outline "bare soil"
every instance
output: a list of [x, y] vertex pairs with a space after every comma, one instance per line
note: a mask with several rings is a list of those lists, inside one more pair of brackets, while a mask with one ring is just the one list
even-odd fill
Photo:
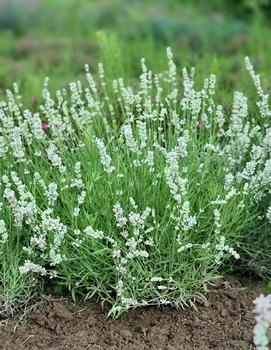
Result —
[[14, 328], [14, 323], [7, 321], [0, 329], [0, 349], [11, 350], [88, 350], [92, 349], [99, 350], [141, 350], [145, 349], [166, 350], [246, 350], [255, 349], [252, 345], [252, 332], [254, 324], [253, 307], [253, 301], [259, 293], [256, 289], [243, 288], [236, 280], [219, 282], [208, 294], [208, 301], [206, 305], [197, 305], [197, 310], [191, 309], [176, 309], [168, 307], [159, 308], [155, 307], [140, 308], [129, 312], [117, 320], [107, 318], [106, 313], [98, 303], [92, 303], [76, 306], [64, 300], [57, 300], [51, 299], [47, 303], [30, 315], [25, 323]]

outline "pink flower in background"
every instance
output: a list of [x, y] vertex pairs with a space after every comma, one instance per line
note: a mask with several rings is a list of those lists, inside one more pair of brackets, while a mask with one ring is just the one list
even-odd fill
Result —
[[31, 101], [33, 105], [36, 105], [38, 101], [36, 96], [32, 96], [32, 97]]
[[42, 129], [48, 129], [49, 127], [50, 126], [46, 123], [43, 123], [42, 125]]

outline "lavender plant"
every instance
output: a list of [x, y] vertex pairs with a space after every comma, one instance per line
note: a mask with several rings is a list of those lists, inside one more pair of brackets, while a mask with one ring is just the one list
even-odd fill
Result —
[[[69, 289], [74, 296], [80, 292], [86, 299], [94, 296], [112, 303], [110, 314], [117, 316], [128, 309], [143, 305], [183, 305], [201, 298], [208, 282], [214, 278], [222, 264], [240, 258], [243, 240], [265, 221], [270, 201], [271, 168], [270, 147], [271, 141], [270, 114], [267, 95], [262, 90], [260, 79], [247, 58], [246, 65], [258, 92], [258, 118], [249, 113], [247, 97], [241, 92], [234, 93], [232, 112], [228, 113], [216, 102], [215, 93], [216, 78], [213, 74], [203, 82], [203, 87], [197, 90], [194, 81], [195, 70], [183, 69], [182, 88], [170, 48], [167, 48], [168, 70], [156, 75], [146, 67], [145, 59], [141, 60], [142, 70], [137, 86], [128, 86], [122, 77], [110, 83], [106, 80], [103, 65], [99, 65], [100, 80], [96, 83], [86, 65], [86, 83], [73, 82], [68, 89], [59, 90], [52, 98], [46, 78], [43, 93], [44, 101], [36, 114], [23, 108], [16, 83], [13, 91], [7, 91], [7, 100], [0, 103], [0, 171], [1, 175], [0, 238], [0, 288], [5, 300], [0, 300], [3, 313], [9, 311], [17, 301], [49, 279], [52, 285]], [[17, 262], [12, 266], [14, 277], [8, 272], [10, 258]], [[8, 292], [15, 296], [10, 304], [5, 298]], [[22, 281], [17, 285], [18, 275]]]

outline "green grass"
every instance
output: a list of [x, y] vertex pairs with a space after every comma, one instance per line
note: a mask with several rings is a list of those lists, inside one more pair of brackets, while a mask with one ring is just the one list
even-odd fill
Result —
[[[170, 45], [174, 51], [176, 63], [181, 66], [197, 66], [199, 82], [211, 72], [219, 75], [229, 99], [233, 88], [239, 88], [238, 83], [247, 81], [241, 70], [244, 55], [257, 56], [257, 67], [267, 77], [270, 46], [269, 42], [270, 28], [259, 15], [249, 19], [245, 16], [236, 16], [226, 11], [229, 7], [222, 1], [220, 6], [198, 4], [196, 7], [192, 0], [179, 2], [173, 0], [156, 2], [156, 13], [154, 13], [152, 3], [143, 1], [126, 3], [122, 0], [106, 1], [72, 1], [61, 0], [57, 2], [48, 1], [44, 2], [37, 0], [9, 1], [3, 0], [0, 4], [0, 8], [3, 18], [0, 22], [0, 55], [0, 76], [2, 93], [16, 81], [24, 92], [23, 99], [30, 107], [33, 96], [41, 99], [40, 93], [45, 76], [50, 76], [52, 92], [64, 86], [70, 81], [82, 78], [84, 63], [90, 64], [94, 72], [99, 61], [103, 61], [107, 69], [107, 75], [110, 79], [125, 74], [126, 79], [136, 79], [140, 70], [138, 62], [144, 56], [154, 71], [161, 71], [165, 65], [164, 48]], [[244, 3], [235, 9], [234, 14], [245, 8]]]

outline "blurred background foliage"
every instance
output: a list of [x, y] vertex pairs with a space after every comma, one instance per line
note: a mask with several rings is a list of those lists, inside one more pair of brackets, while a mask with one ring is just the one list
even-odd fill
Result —
[[[44, 76], [50, 76], [52, 89], [61, 88], [69, 82], [82, 76], [85, 62], [90, 64], [95, 75], [97, 61], [103, 61], [106, 66], [106, 72], [110, 79], [123, 75], [132, 80], [139, 75], [140, 68], [139, 59], [144, 56], [149, 66], [157, 71], [166, 65], [165, 46], [171, 46], [175, 56], [175, 60], [180, 67], [192, 65], [197, 67], [199, 80], [211, 72], [218, 74], [223, 84], [225, 91], [229, 91], [243, 79], [244, 69], [242, 72], [243, 56], [249, 55], [263, 73], [268, 70], [271, 28], [268, 20], [271, 13], [271, 0], [120, 0], [0, 0], [0, 95], [12, 85], [13, 80], [18, 82], [26, 102], [33, 101], [33, 97], [40, 98]], [[266, 74], [266, 86], [268, 87], [268, 78]]]

